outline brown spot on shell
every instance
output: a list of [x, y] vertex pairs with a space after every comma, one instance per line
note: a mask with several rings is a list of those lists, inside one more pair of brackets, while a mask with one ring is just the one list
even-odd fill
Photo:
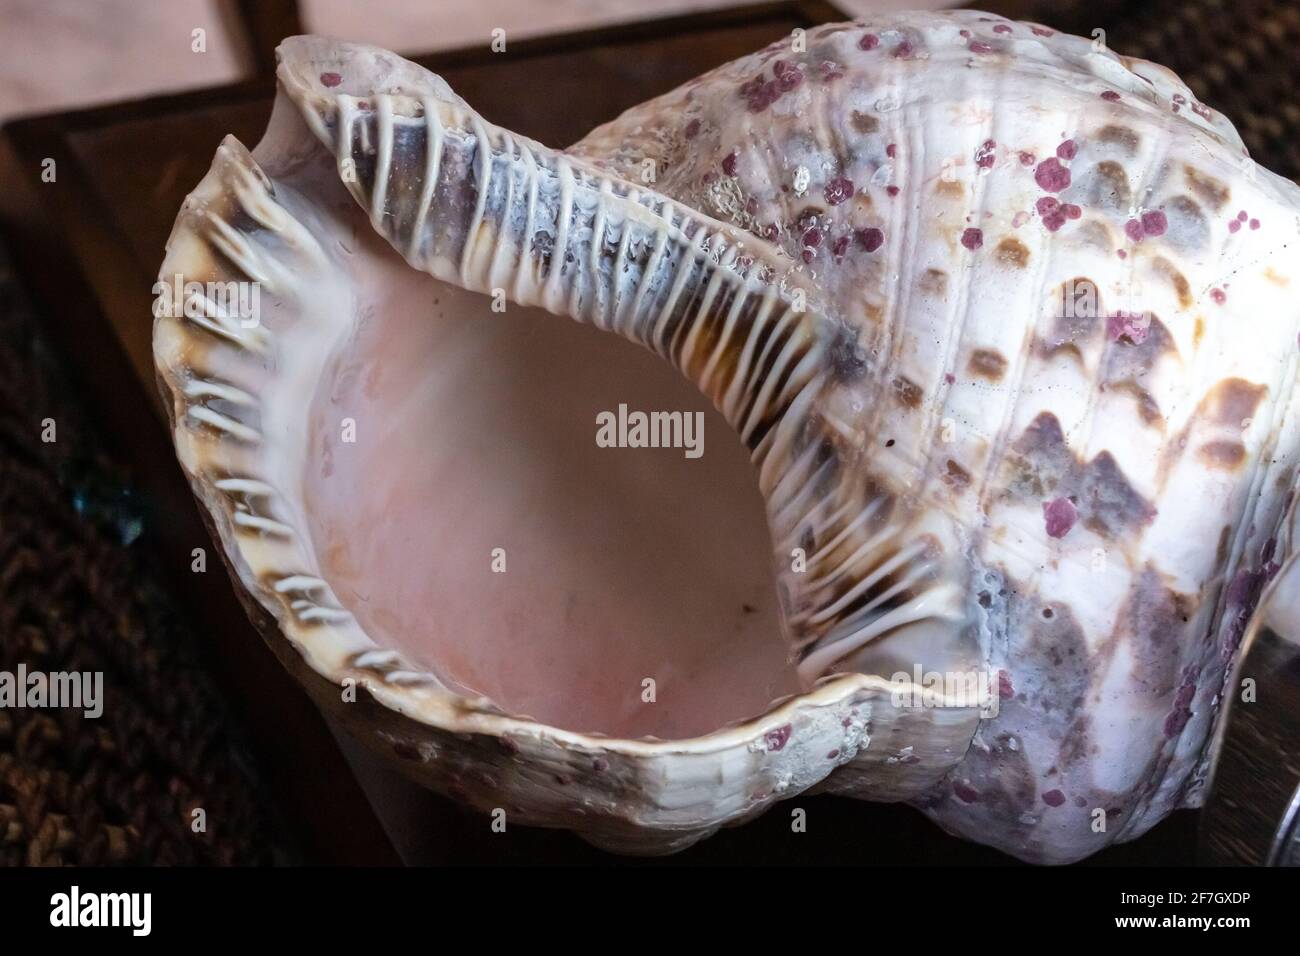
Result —
[[1030, 255], [1028, 248], [1020, 241], [1013, 237], [1006, 237], [1001, 240], [996, 248], [995, 255], [998, 262], [1018, 268], [1023, 268], [1027, 265]]
[[1008, 364], [1006, 358], [997, 351], [990, 349], [976, 349], [971, 355], [968, 365], [970, 371], [974, 374], [994, 382], [1000, 381], [1004, 375]]
[[1076, 242], [1093, 247], [1108, 255], [1114, 246], [1111, 230], [1099, 220], [1093, 219], [1081, 223], [1074, 232], [1074, 238]]
[[1197, 451], [1198, 458], [1206, 467], [1218, 470], [1234, 471], [1244, 463], [1246, 456], [1246, 450], [1243, 444], [1237, 441], [1211, 441], [1201, 446]]
[[1122, 165], [1114, 161], [1106, 160], [1096, 164], [1087, 177], [1084, 192], [1084, 202], [1087, 206], [1113, 212], [1126, 212], [1132, 205], [1132, 194], [1128, 176]]
[[870, 134], [876, 132], [879, 128], [879, 122], [877, 118], [871, 114], [855, 110], [851, 113], [850, 120], [852, 126], [855, 131], [861, 134]]
[[1285, 287], [1289, 285], [1290, 281], [1287, 277], [1283, 276], [1276, 272], [1272, 266], [1264, 268], [1263, 277], [1272, 283], [1281, 287]]
[[1195, 201], [1186, 195], [1178, 195], [1165, 202], [1165, 210], [1167, 225], [1164, 240], [1175, 246], [1187, 249], [1204, 249], [1209, 243], [1209, 225], [1205, 213]]
[[964, 491], [971, 484], [971, 476], [968, 471], [952, 459], [948, 459], [942, 477], [944, 483], [958, 493]]
[[1124, 392], [1132, 396], [1137, 406], [1138, 412], [1144, 424], [1151, 426], [1157, 426], [1162, 425], [1164, 421], [1162, 413], [1156, 401], [1150, 392], [1137, 383], [1131, 380], [1122, 382], [1110, 390]]
[[1267, 386], [1257, 385], [1240, 378], [1233, 377], [1221, 380], [1213, 386], [1200, 402], [1196, 413], [1198, 418], [1210, 423], [1238, 430], [1245, 420], [1251, 418], [1268, 391]]
[[1205, 323], [1203, 317], [1198, 315], [1195, 321], [1193, 331], [1193, 348], [1198, 348], [1204, 336], [1205, 328]]
[[1189, 308], [1193, 302], [1193, 298], [1189, 282], [1183, 274], [1167, 259], [1162, 256], [1153, 261], [1152, 266], [1154, 270], [1170, 282], [1175, 291], [1181, 308]]
[[923, 272], [918, 281], [918, 287], [922, 293], [942, 297], [947, 293], [948, 274], [942, 270], [934, 268], [928, 268]]
[[895, 397], [904, 405], [910, 408], [917, 408], [921, 403], [923, 392], [920, 386], [903, 376], [898, 376], [892, 381], [892, 386]]
[[965, 188], [962, 182], [955, 179], [948, 180], [941, 177], [936, 183], [934, 190], [936, 194], [950, 199], [961, 200], [965, 198]]
[[1214, 211], [1218, 211], [1231, 199], [1231, 193], [1228, 185], [1214, 177], [1202, 172], [1191, 165], [1184, 165], [1184, 174], [1189, 188], [1194, 195]]
[[1130, 128], [1114, 124], [1108, 124], [1100, 129], [1093, 138], [1100, 142], [1119, 147], [1124, 152], [1129, 155], [1135, 155], [1141, 145], [1141, 139], [1138, 133]]

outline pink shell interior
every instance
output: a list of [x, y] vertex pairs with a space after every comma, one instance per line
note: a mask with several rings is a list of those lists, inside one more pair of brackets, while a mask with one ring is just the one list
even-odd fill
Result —
[[[329, 585], [376, 643], [402, 651], [455, 686], [490, 697], [501, 708], [563, 728], [622, 736], [686, 737], [762, 713], [773, 699], [798, 690], [781, 633], [770, 565], [771, 546], [751, 465], [735, 434], [693, 387], [653, 355], [615, 337], [517, 305], [495, 314], [488, 299], [414, 273], [385, 245], [366, 239], [376, 267], [356, 270], [367, 277], [356, 308], [364, 317], [314, 397], [306, 494], [311, 532]], [[601, 448], [596, 445], [597, 415], [623, 404], [631, 410], [702, 412], [705, 455], [692, 459], [680, 448]], [[488, 573], [497, 547], [505, 550], [505, 573]], [[347, 418], [355, 420], [355, 442], [342, 440]], [[645, 679], [654, 679], [654, 701], [646, 701]]]

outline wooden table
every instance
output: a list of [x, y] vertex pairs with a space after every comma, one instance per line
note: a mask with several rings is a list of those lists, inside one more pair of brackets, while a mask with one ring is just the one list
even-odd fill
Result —
[[[515, 828], [508, 839], [493, 836], [484, 821], [396, 776], [349, 741], [338, 740], [250, 625], [222, 573], [191, 574], [190, 549], [212, 546], [173, 453], [154, 379], [151, 354], [151, 289], [175, 215], [184, 197], [205, 173], [222, 134], [231, 133], [250, 146], [258, 141], [269, 114], [274, 85], [267, 80], [14, 122], [3, 130], [0, 153], [0, 225], [33, 299], [100, 427], [107, 451], [127, 470], [152, 510], [144, 535], [165, 579], [208, 648], [208, 664], [250, 734], [269, 785], [312, 861], [329, 863], [578, 862], [615, 860], [564, 832]], [[825, 2], [787, 2], [512, 43], [506, 55], [471, 48], [421, 58], [491, 121], [549, 144], [564, 146], [625, 109], [804, 26], [843, 18]], [[754, 862], [1011, 863], [998, 852], [948, 838], [911, 808], [811, 796], [800, 800], [812, 824], [806, 834], [791, 834], [788, 814], [777, 811], [663, 862]], [[1189, 862], [1193, 846], [1194, 815], [1183, 812], [1137, 843], [1107, 850], [1096, 862]], [[47, 184], [40, 176], [46, 159], [54, 159], [55, 179]]]

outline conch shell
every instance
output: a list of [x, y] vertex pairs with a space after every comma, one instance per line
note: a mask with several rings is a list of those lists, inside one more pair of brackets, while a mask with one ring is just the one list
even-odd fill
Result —
[[[1284, 556], [1277, 540], [1297, 474], [1297, 268], [1300, 189], [1252, 164], [1232, 126], [1165, 69], [1041, 27], [965, 11], [829, 25], [721, 67], [556, 151], [490, 124], [430, 73], [383, 50], [305, 36], [280, 47], [279, 94], [266, 137], [252, 154], [230, 137], [177, 218], [160, 281], [255, 283], [261, 298], [254, 322], [205, 293], [157, 310], [154, 351], [181, 459], [253, 611], [317, 673], [382, 705], [331, 707], [424, 783], [522, 822], [572, 828], [599, 845], [626, 852], [671, 852], [809, 789], [916, 805], [947, 830], [1035, 862], [1067, 862], [1141, 834], [1176, 807], [1198, 805], [1227, 670], [1256, 600]], [[374, 455], [350, 467], [334, 429], [349, 407], [389, 391], [385, 415], [466, 388], [484, 354], [528, 355], [529, 344], [491, 336], [501, 301], [570, 317], [646, 346], [694, 383], [739, 435], [754, 465], [774, 556], [788, 685], [738, 663], [757, 640], [733, 641], [704, 690], [753, 709], [656, 737], [534, 720], [489, 692], [494, 673], [456, 664], [475, 625], [473, 601], [426, 607], [401, 581], [458, 573], [434, 546], [414, 572], [384, 551], [348, 551], [362, 521], [438, 507], [439, 497], [414, 498], [410, 476], [449, 470], [415, 439], [390, 434], [387, 449], [416, 445], [411, 469]], [[503, 625], [501, 663], [557, 630], [516, 616]], [[454, 617], [430, 655], [410, 654], [402, 634], [430, 618]], [[524, 488], [507, 476], [475, 476], [486, 494]], [[463, 448], [482, 440], [483, 423], [467, 408]], [[428, 359], [402, 359], [405, 337], [424, 338]], [[533, 413], [503, 399], [501, 415]]]

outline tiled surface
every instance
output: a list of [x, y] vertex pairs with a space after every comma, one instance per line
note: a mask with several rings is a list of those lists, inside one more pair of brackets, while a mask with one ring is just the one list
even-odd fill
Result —
[[[0, 122], [17, 115], [53, 111], [232, 81], [243, 74], [245, 61], [240, 40], [229, 37], [220, 0], [0, 0]], [[303, 24], [309, 30], [382, 45], [401, 51], [428, 51], [490, 42], [493, 29], [504, 29], [508, 39], [737, 5], [733, 0], [392, 0], [300, 0]], [[941, 0], [839, 0], [839, 7], [852, 12], [952, 5]], [[192, 51], [192, 31], [206, 30], [206, 53]]]

